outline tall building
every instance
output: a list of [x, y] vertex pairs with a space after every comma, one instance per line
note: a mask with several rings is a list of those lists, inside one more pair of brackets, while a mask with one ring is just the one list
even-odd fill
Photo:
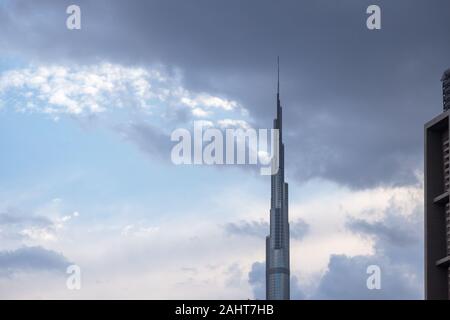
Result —
[[450, 106], [450, 68], [444, 74], [441, 80], [443, 88], [443, 112], [432, 120], [425, 124], [425, 199], [425, 298], [434, 300], [437, 299], [450, 299], [450, 218], [449, 189], [450, 185], [449, 132]]
[[285, 181], [284, 174], [284, 146], [282, 138], [282, 109], [280, 101], [279, 80], [279, 59], [278, 62], [277, 102], [276, 117], [274, 120], [274, 129], [278, 129], [279, 134], [278, 137], [278, 169], [271, 177], [271, 197], [270, 220], [270, 235], [266, 237], [266, 299], [271, 300], [290, 300], [290, 294], [289, 240], [288, 203], [288, 185]]

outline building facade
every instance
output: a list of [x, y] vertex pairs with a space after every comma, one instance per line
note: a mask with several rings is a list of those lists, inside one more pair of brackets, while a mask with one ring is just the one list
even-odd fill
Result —
[[289, 234], [288, 207], [288, 185], [285, 181], [284, 172], [284, 146], [282, 138], [282, 109], [280, 101], [279, 80], [279, 67], [278, 69], [277, 102], [276, 119], [274, 119], [274, 129], [278, 129], [278, 167], [275, 174], [271, 175], [271, 197], [270, 220], [270, 234], [266, 238], [266, 299], [271, 300], [290, 300], [290, 281]]
[[450, 299], [450, 206], [449, 202], [450, 176], [449, 126], [450, 116], [450, 68], [444, 74], [441, 80], [443, 88], [443, 112], [432, 120], [425, 124], [425, 159], [424, 163], [425, 183], [425, 294], [425, 299], [435, 300]]

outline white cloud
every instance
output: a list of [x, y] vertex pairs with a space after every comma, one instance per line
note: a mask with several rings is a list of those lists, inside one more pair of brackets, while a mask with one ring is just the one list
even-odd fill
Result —
[[56, 240], [56, 236], [55, 235], [50, 228], [49, 228], [30, 227], [25, 229], [20, 232], [20, 234], [29, 238], [30, 240], [39, 242], [46, 241], [52, 241]]
[[0, 208], [0, 226], [4, 225], [5, 232], [0, 232], [3, 241], [15, 242], [20, 241], [20, 244], [33, 245], [46, 244], [50, 241], [52, 242], [57, 241], [64, 232], [68, 224], [80, 214], [76, 211], [71, 214], [62, 214], [68, 210], [64, 208], [62, 199], [56, 198], [47, 202], [40, 207], [35, 209], [33, 213], [25, 214], [18, 210]]
[[228, 128], [247, 129], [251, 128], [251, 127], [247, 121], [239, 119], [220, 119], [222, 120], [218, 120], [217, 122], [220, 128], [224, 129]]
[[203, 106], [207, 108], [217, 108], [225, 110], [230, 111], [238, 107], [238, 103], [236, 101], [224, 99], [219, 97], [210, 95], [205, 93], [196, 95], [192, 95], [186, 94], [186, 96], [181, 98], [181, 102], [191, 107], [191, 108], [195, 108], [199, 106]]
[[199, 117], [206, 117], [212, 113], [209, 112], [204, 110], [204, 109], [197, 107], [196, 107], [192, 109], [192, 112], [194, 116]]
[[121, 230], [121, 235], [127, 237], [147, 237], [152, 235], [158, 232], [159, 231], [159, 227], [151, 226], [136, 226], [132, 224], [128, 225], [127, 225]]
[[[0, 76], [0, 93], [5, 99], [11, 96], [24, 98], [22, 102], [20, 99], [14, 98], [14, 106], [18, 112], [30, 112], [47, 114], [56, 119], [65, 114], [76, 116], [102, 113], [116, 109], [128, 108], [144, 112], [149, 112], [158, 107], [168, 107], [187, 108], [192, 115], [199, 117], [211, 116], [214, 110], [229, 112], [238, 109], [242, 115], [246, 111], [235, 101], [205, 93], [195, 93], [184, 88], [181, 77], [171, 75], [160, 68], [128, 67], [116, 64], [105, 63], [95, 65], [75, 66], [51, 65], [31, 66], [26, 68], [7, 71]], [[165, 114], [164, 110], [160, 110], [161, 116]]]

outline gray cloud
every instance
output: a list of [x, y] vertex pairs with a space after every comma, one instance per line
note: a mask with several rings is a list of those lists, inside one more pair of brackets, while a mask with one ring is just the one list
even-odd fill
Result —
[[297, 219], [297, 220], [290, 222], [290, 236], [292, 239], [299, 240], [303, 238], [309, 231], [309, 226], [305, 221], [301, 219]]
[[227, 233], [231, 235], [244, 236], [253, 236], [261, 238], [265, 238], [267, 236], [269, 229], [269, 224], [266, 222], [261, 220], [259, 221], [241, 221], [237, 223], [230, 222], [226, 224], [224, 228]]
[[31, 228], [39, 228], [43, 230], [47, 230], [51, 231], [54, 227], [54, 223], [47, 218], [42, 216], [25, 214], [19, 210], [13, 208], [9, 208], [3, 212], [0, 212], [0, 239], [4, 240], [22, 240], [28, 238], [23, 232], [24, 229]]
[[302, 289], [302, 285], [299, 280], [296, 276], [291, 276], [290, 288], [291, 290], [291, 299], [294, 300], [304, 300], [306, 297], [303, 290]]
[[45, 227], [53, 224], [48, 218], [41, 216], [27, 216], [22, 214], [16, 210], [11, 209], [6, 212], [0, 212], [0, 225], [10, 226], [19, 225], [31, 225]]
[[[328, 270], [321, 280], [316, 293], [312, 295], [314, 299], [423, 299], [423, 235], [417, 230], [423, 230], [422, 216], [423, 212], [421, 207], [417, 206], [409, 216], [398, 214], [402, 210], [393, 204], [386, 210], [385, 218], [378, 222], [372, 222], [350, 219], [348, 225], [348, 229], [364, 237], [371, 237], [375, 240], [374, 249], [374, 254], [369, 256], [357, 256], [351, 257], [343, 255], [332, 255], [328, 266]], [[366, 270], [369, 265], [378, 265], [381, 270], [381, 290], [368, 290], [366, 286], [367, 275]]]
[[[321, 280], [317, 292], [312, 299], [413, 299], [421, 299], [422, 297], [420, 284], [416, 283], [420, 279], [413, 279], [409, 278], [409, 270], [393, 263], [378, 256], [362, 256], [350, 257], [343, 255], [332, 255], [328, 267], [328, 271]], [[367, 289], [366, 282], [369, 276], [366, 272], [368, 265], [378, 265], [381, 270], [381, 290], [371, 290]]]
[[39, 246], [33, 247], [22, 247], [15, 250], [9, 250], [0, 251], [0, 275], [9, 276], [19, 272], [48, 271], [60, 272], [64, 273], [67, 266], [71, 263], [61, 254], [44, 248]]
[[[244, 236], [252, 236], [261, 238], [265, 238], [269, 232], [269, 226], [268, 222], [260, 220], [261, 221], [247, 221], [243, 220], [236, 223], [231, 222], [227, 223], [224, 227], [226, 232], [231, 235]], [[296, 240], [300, 240], [307, 234], [309, 230], [309, 226], [306, 222], [301, 219], [298, 219], [290, 223], [290, 234], [291, 238]]]
[[251, 285], [253, 293], [255, 299], [264, 300], [265, 298], [265, 263], [263, 262], [254, 262], [252, 265], [251, 271], [249, 272], [248, 279], [250, 285]]
[[170, 162], [170, 158], [172, 143], [170, 140], [170, 136], [165, 134], [150, 124], [143, 122], [132, 122], [125, 125], [120, 125], [115, 128], [124, 138], [125, 140], [135, 144], [145, 153], [151, 156], [165, 161]]
[[445, 0], [427, 1], [423, 0], [377, 1], [382, 9], [382, 30], [374, 32], [365, 28], [366, 10], [371, 1], [305, 1], [285, 0], [281, 2], [235, 0], [223, 2], [200, 0], [194, 5], [176, 0], [144, 1], [79, 1], [82, 11], [82, 31], [68, 31], [65, 27], [65, 9], [71, 1], [46, 1], [39, 2], [39, 8], [26, 1], [7, 1], [0, 13], [0, 48], [4, 54], [20, 57], [26, 61], [93, 63], [104, 60], [125, 64], [144, 65], [161, 64], [178, 67], [186, 73], [187, 88], [223, 94], [238, 100], [246, 106], [259, 127], [269, 127], [274, 114], [275, 57], [280, 54], [282, 67], [282, 101], [284, 106], [288, 173], [300, 181], [319, 176], [356, 188], [364, 188], [382, 184], [399, 185], [416, 183], [414, 170], [422, 167], [422, 124], [441, 110], [440, 75], [449, 65], [450, 43], [445, 41], [450, 24], [447, 13], [450, 9], [450, 3]]
[[[400, 246], [408, 245], [412, 243], [415, 243], [418, 238], [418, 234], [410, 232], [408, 224], [403, 224], [401, 225], [396, 223], [392, 225], [383, 221], [384, 222], [376, 222], [370, 223], [365, 220], [361, 219], [349, 219], [348, 226], [349, 229], [356, 233], [369, 236], [375, 236], [380, 242], [381, 238], [384, 242], [386, 242]], [[404, 220], [397, 217], [397, 216], [391, 216], [390, 220]]]

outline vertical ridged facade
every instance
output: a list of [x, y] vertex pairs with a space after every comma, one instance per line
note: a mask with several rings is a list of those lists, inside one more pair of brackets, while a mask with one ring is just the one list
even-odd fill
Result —
[[443, 88], [443, 113], [439, 115], [425, 125], [425, 239], [425, 298], [431, 300], [439, 300], [450, 299], [450, 205], [449, 201], [450, 183], [450, 147], [449, 138], [450, 116], [450, 68], [444, 74], [441, 80]]
[[[448, 194], [450, 187], [450, 158], [449, 133], [447, 130], [447, 134], [444, 138], [443, 146], [444, 166], [444, 176], [445, 190]], [[443, 107], [444, 111], [450, 110], [450, 70], [447, 70], [444, 74], [442, 78], [443, 96]], [[447, 251], [447, 257], [450, 257], [450, 205], [448, 201], [446, 205], [445, 215], [446, 229]], [[450, 264], [447, 269], [447, 279], [448, 297], [450, 300]]]
[[284, 146], [282, 138], [282, 107], [280, 102], [279, 81], [279, 67], [278, 69], [277, 103], [276, 118], [274, 121], [274, 129], [278, 129], [279, 134], [278, 139], [279, 152], [278, 157], [278, 170], [271, 177], [271, 197], [270, 220], [270, 234], [266, 238], [266, 300], [289, 300], [290, 298], [289, 236], [288, 205], [288, 185], [285, 181], [284, 173]]

